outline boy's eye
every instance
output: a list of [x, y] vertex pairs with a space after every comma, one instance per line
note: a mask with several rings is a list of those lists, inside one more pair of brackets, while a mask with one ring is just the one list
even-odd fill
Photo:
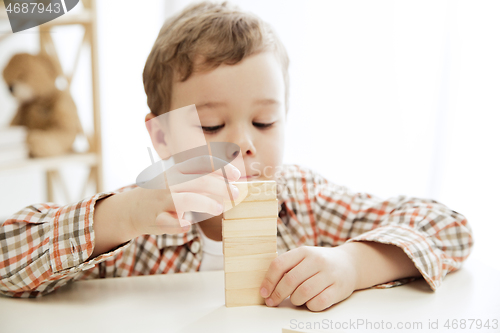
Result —
[[216, 126], [202, 126], [203, 131], [206, 133], [214, 133], [218, 131], [219, 130], [225, 126], [223, 125], [218, 125]]
[[275, 122], [271, 123], [261, 123], [253, 122], [253, 124], [255, 127], [263, 129], [271, 127], [274, 123]]

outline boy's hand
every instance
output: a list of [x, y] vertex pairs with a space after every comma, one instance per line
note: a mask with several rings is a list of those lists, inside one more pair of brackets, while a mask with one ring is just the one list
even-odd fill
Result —
[[305, 304], [312, 311], [321, 311], [349, 297], [355, 289], [357, 276], [356, 269], [349, 254], [343, 250], [341, 246], [332, 248], [303, 246], [284, 253], [273, 260], [261, 286], [261, 296], [265, 298], [267, 306], [276, 306], [289, 296], [292, 303], [297, 306]]
[[[226, 182], [221, 169], [212, 172], [209, 156], [200, 156], [177, 164], [164, 172], [166, 178], [172, 185], [160, 190], [137, 188], [130, 192], [136, 191], [136, 199], [133, 206], [129, 207], [130, 211], [130, 223], [136, 234], [153, 234], [157, 235], [182, 233], [189, 231], [191, 222], [183, 218], [179, 220], [177, 212], [181, 215], [185, 212], [192, 211], [202, 213], [207, 213], [214, 216], [220, 215], [223, 211], [223, 200], [230, 200]], [[224, 168], [227, 176], [227, 181], [237, 181], [241, 174], [238, 169], [231, 164], [227, 164]], [[230, 184], [233, 198], [238, 198], [238, 189]]]

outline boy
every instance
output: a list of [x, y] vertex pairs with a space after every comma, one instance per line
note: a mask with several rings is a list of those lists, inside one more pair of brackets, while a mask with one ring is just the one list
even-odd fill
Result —
[[[433, 200], [399, 197], [383, 200], [361, 193], [354, 193], [334, 185], [315, 173], [302, 167], [282, 165], [285, 117], [288, 107], [288, 58], [284, 47], [268, 25], [252, 15], [239, 11], [226, 3], [214, 4], [205, 2], [190, 7], [167, 21], [161, 30], [145, 66], [143, 79], [151, 113], [146, 116], [146, 122], [172, 110], [195, 104], [207, 142], [231, 142], [239, 145], [247, 174], [241, 179], [241, 170], [230, 165], [226, 168], [228, 181], [273, 179], [283, 186], [278, 193], [280, 208], [278, 223], [278, 257], [271, 263], [260, 291], [268, 306], [276, 306], [289, 296], [294, 305], [306, 305], [311, 311], [320, 311], [350, 296], [355, 290], [373, 287], [384, 288], [399, 285], [422, 276], [433, 290], [440, 286], [445, 275], [458, 269], [470, 253], [473, 242], [470, 227], [465, 217]], [[163, 190], [144, 189], [133, 185], [108, 193], [101, 193], [72, 205], [38, 204], [27, 207], [6, 220], [0, 230], [0, 289], [2, 294], [15, 297], [36, 297], [50, 292], [72, 280], [195, 271], [222, 268], [221, 225], [222, 180], [214, 176], [205, 184], [212, 197], [181, 190], [166, 196]], [[173, 214], [173, 195], [188, 197], [183, 201], [187, 210], [209, 213], [216, 216], [183, 228]], [[174, 155], [169, 135], [158, 127], [147, 125], [154, 146], [162, 160]]]

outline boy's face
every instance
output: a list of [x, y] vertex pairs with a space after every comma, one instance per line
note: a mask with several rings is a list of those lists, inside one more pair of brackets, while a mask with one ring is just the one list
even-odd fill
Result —
[[[282, 163], [284, 148], [285, 96], [285, 87], [280, 64], [271, 52], [263, 52], [246, 58], [236, 65], [222, 65], [209, 72], [195, 72], [184, 82], [174, 81], [172, 89], [172, 100], [171, 111], [195, 103], [206, 142], [231, 142], [237, 144], [241, 149], [245, 169], [240, 180], [272, 179]], [[168, 147], [168, 135], [164, 138]]]

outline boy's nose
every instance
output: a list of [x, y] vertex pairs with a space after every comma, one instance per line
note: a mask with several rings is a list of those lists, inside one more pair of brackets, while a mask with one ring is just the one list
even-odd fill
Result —
[[250, 148], [238, 145], [239, 147], [240, 148], [235, 148], [232, 146], [228, 146], [230, 147], [228, 151], [227, 150], [227, 155], [228, 159], [232, 160], [236, 158], [241, 150], [243, 156], [250, 156], [255, 155], [255, 151], [254, 148]]
[[228, 145], [227, 156], [230, 160], [232, 160], [238, 156], [240, 150], [239, 147], [234, 146], [232, 145]]
[[[246, 131], [242, 129], [237, 131], [236, 132], [231, 141], [235, 143], [239, 146], [242, 153], [243, 157], [248, 156], [252, 156], [256, 154], [256, 149], [249, 134], [249, 133], [244, 132]], [[236, 157], [238, 153], [233, 151], [232, 150], [231, 155], [231, 156]]]
[[253, 147], [245, 150], [242, 150], [243, 156], [251, 156], [255, 155], [255, 150]]

